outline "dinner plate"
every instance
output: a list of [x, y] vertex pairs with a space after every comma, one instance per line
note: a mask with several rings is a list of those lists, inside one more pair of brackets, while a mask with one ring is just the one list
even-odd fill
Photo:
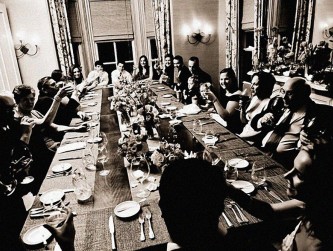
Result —
[[40, 202], [47, 205], [52, 203], [54, 204], [60, 201], [65, 195], [64, 191], [61, 189], [52, 189], [43, 193], [40, 197]]
[[134, 201], [126, 201], [117, 205], [114, 210], [115, 215], [121, 218], [126, 218], [131, 217], [137, 214], [140, 210], [140, 205], [138, 202]]
[[234, 187], [240, 189], [244, 192], [250, 194], [248, 193], [252, 193], [255, 189], [254, 185], [251, 183], [247, 181], [241, 180], [236, 180], [231, 183]]
[[247, 160], [239, 158], [235, 158], [228, 160], [229, 165], [230, 165], [237, 168], [238, 169], [243, 169], [248, 167], [249, 166], [249, 162]]
[[60, 163], [62, 164], [58, 164], [52, 167], [53, 174], [54, 173], [61, 173], [69, 171], [72, 167], [73, 166], [69, 163]]
[[161, 97], [165, 98], [169, 98], [172, 97], [172, 94], [166, 94]]
[[45, 228], [44, 229], [43, 225], [38, 225], [36, 226], [35, 226], [26, 231], [22, 239], [25, 244], [29, 246], [33, 246], [42, 245], [44, 240], [48, 242], [48, 244], [51, 238], [52, 238], [52, 234]]
[[161, 106], [167, 106], [171, 104], [170, 102], [161, 102], [161, 104], [160, 102]]
[[162, 86], [158, 86], [160, 87], [156, 87], [161, 90], [167, 89], [166, 88]]

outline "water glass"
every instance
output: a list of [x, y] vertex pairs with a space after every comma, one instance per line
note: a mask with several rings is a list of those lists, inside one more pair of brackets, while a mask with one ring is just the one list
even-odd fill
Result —
[[50, 203], [52, 204], [46, 205], [44, 205], [43, 215], [44, 217], [45, 223], [55, 228], [60, 227], [65, 221], [68, 215], [68, 209], [64, 207], [63, 202], [61, 201], [56, 204]]
[[141, 187], [137, 193], [136, 194], [137, 197], [140, 198], [145, 198], [149, 196], [151, 192], [144, 187], [144, 182], [146, 181], [150, 174], [150, 167], [145, 157], [138, 157], [140, 158], [133, 159], [131, 163], [130, 170], [130, 172], [133, 178], [139, 181]]
[[198, 133], [202, 133], [202, 124], [201, 120], [198, 119], [193, 121], [193, 126], [192, 128], [193, 132]]
[[226, 179], [226, 181], [231, 183], [236, 180], [238, 179], [238, 170], [235, 166], [231, 165], [230, 164], [228, 160], [227, 160], [225, 164], [224, 170], [224, 174]]
[[74, 188], [74, 192], [78, 201], [80, 202], [84, 202], [89, 200], [92, 195], [92, 189], [90, 185], [88, 183], [85, 175], [81, 168], [77, 168], [79, 169], [75, 169], [73, 174], [72, 177], [72, 181]]
[[257, 162], [254, 162], [252, 166], [251, 177], [252, 180], [254, 184], [259, 185], [263, 185], [265, 183], [266, 179], [266, 172], [265, 167], [263, 167], [259, 166]]
[[93, 151], [94, 150], [89, 147], [88, 147], [83, 150], [83, 154], [82, 158], [83, 166], [87, 169], [92, 171], [96, 170], [95, 159], [95, 157]]

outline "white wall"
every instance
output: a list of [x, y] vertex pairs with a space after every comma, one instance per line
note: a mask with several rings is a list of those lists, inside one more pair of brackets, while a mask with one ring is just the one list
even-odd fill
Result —
[[53, 70], [59, 68], [54, 42], [48, 7], [47, 0], [0, 0], [0, 2], [4, 3], [6, 6], [13, 38], [14, 44], [18, 44], [21, 37], [24, 42], [33, 44], [37, 43], [39, 47], [39, 52], [34, 56], [30, 56], [26, 55], [18, 60], [19, 67], [23, 83], [34, 86], [37, 90], [37, 81], [44, 76], [49, 76]]

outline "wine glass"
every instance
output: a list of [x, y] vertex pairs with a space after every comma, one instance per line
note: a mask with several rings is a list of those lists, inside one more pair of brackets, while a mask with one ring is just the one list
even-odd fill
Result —
[[266, 178], [266, 171], [264, 166], [262, 167], [259, 166], [257, 162], [254, 162], [252, 166], [251, 176], [252, 182], [259, 186], [265, 184]]
[[144, 184], [150, 173], [150, 167], [145, 157], [141, 156], [136, 158], [132, 160], [130, 168], [130, 172], [133, 178], [139, 181], [141, 187], [137, 193], [135, 195], [139, 198], [146, 198], [150, 195], [150, 191], [145, 188]]
[[5, 194], [3, 195], [10, 196], [15, 191], [17, 184], [17, 180], [14, 178], [11, 180], [6, 184], [4, 184], [1, 180], [0, 183], [0, 191], [1, 191]]
[[231, 183], [237, 180], [238, 176], [238, 170], [235, 166], [230, 164], [228, 160], [225, 162], [224, 171], [225, 177], [227, 182]]

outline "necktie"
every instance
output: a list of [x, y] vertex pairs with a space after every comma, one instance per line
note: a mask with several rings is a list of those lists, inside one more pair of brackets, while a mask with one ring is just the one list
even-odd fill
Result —
[[266, 140], [265, 148], [271, 152], [275, 152], [278, 145], [280, 141], [284, 135], [288, 130], [293, 113], [289, 110], [287, 110], [282, 116], [275, 127], [267, 141]]

